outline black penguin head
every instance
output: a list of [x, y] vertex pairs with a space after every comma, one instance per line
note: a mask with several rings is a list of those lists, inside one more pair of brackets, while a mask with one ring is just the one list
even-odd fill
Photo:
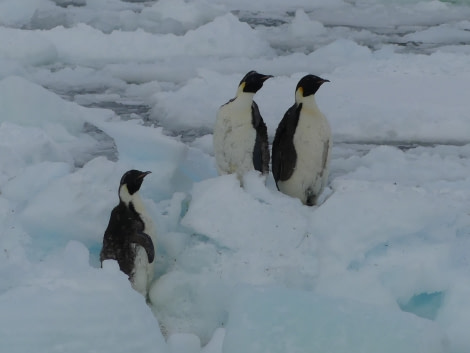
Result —
[[125, 184], [130, 195], [132, 195], [139, 190], [142, 184], [143, 180], [145, 176], [151, 173], [150, 171], [143, 172], [138, 170], [128, 170], [122, 177], [120, 183], [120, 189]]
[[239, 86], [239, 90], [241, 89], [242, 92], [249, 93], [256, 93], [263, 85], [264, 81], [274, 76], [270, 75], [265, 75], [258, 73], [255, 71], [249, 71], [243, 78], [240, 82]]
[[326, 82], [330, 82], [329, 80], [320, 78], [320, 77], [313, 75], [310, 74], [305, 76], [298, 82], [296, 89], [296, 93], [298, 92], [302, 97], [306, 97], [315, 94], [322, 84]]

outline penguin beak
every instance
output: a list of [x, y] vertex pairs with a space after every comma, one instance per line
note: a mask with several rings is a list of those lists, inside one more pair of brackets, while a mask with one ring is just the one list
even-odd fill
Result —
[[142, 172], [139, 176], [139, 177], [137, 178], [142, 179], [147, 175], [151, 173], [151, 171], [145, 171], [147, 172]]
[[267, 80], [268, 79], [273, 77], [273, 75], [263, 75], [261, 78], [261, 79], [263, 82]]
[[321, 81], [322, 83], [329, 82], [331, 82], [327, 79], [322, 79]]

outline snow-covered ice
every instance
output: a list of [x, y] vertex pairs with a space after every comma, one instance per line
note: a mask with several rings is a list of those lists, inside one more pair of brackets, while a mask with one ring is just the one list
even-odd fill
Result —
[[[296, 0], [292, 1], [200, 0], [1, 0], [0, 5], [0, 277], [0, 352], [161, 352], [165, 353], [300, 352], [379, 352], [470, 353], [470, 281], [470, 1], [423, 0]], [[212, 150], [212, 131], [218, 107], [234, 96], [238, 82], [250, 69], [274, 75], [255, 96], [272, 142], [277, 125], [288, 107], [293, 104], [295, 85], [308, 72], [331, 80], [317, 94], [317, 104], [330, 122], [334, 139], [329, 183], [317, 207], [309, 207], [277, 191], [271, 174], [265, 178], [252, 171], [244, 176], [243, 189], [234, 175], [218, 176]], [[149, 293], [150, 303], [134, 290], [115, 262], [98, 263], [102, 240], [112, 207], [118, 202], [118, 184], [123, 173], [132, 168], [152, 171], [141, 188], [142, 198], [157, 227], [155, 278]]]
[[[446, 337], [434, 322], [417, 318], [398, 311], [389, 311], [380, 307], [360, 304], [337, 298], [317, 296], [311, 293], [279, 288], [262, 288], [243, 292], [234, 300], [229, 314], [230, 318], [224, 342], [224, 352], [303, 352], [307, 350], [314, 352], [409, 352], [433, 352], [440, 353], [448, 350], [448, 342]], [[272, 324], [266, 326], [266, 321]]]

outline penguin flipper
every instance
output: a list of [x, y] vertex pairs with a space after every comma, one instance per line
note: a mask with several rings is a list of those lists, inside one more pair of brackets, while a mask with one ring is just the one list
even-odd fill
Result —
[[254, 147], [253, 152], [253, 162], [254, 168], [264, 174], [269, 173], [269, 158], [270, 160], [267, 127], [261, 116], [258, 106], [254, 100], [252, 106], [252, 124], [256, 131], [256, 138]]
[[145, 249], [148, 258], [148, 262], [151, 263], [154, 261], [155, 255], [155, 250], [153, 242], [150, 236], [147, 234], [143, 232], [135, 232], [130, 238], [130, 242], [133, 243], [137, 244], [141, 246]]
[[273, 143], [272, 150], [272, 168], [273, 176], [276, 182], [288, 180], [294, 172], [297, 160], [297, 155], [293, 141], [295, 132], [297, 126], [302, 105], [293, 104], [286, 112], [277, 129]]
[[114, 249], [111, 249], [106, 240], [105, 241], [104, 239], [102, 248], [100, 252], [100, 263], [102, 268], [103, 261], [108, 260], [117, 260], [117, 258]]

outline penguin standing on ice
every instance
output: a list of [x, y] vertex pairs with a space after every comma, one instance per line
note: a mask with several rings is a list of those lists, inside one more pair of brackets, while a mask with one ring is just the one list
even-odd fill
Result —
[[315, 100], [315, 94], [322, 84], [329, 81], [313, 75], [307, 75], [298, 82], [295, 93], [295, 104], [287, 110], [276, 131], [272, 149], [272, 171], [278, 189], [285, 194], [298, 198], [305, 204], [310, 206], [315, 205], [328, 180], [328, 172], [332, 139], [329, 123], [318, 107]]
[[269, 173], [269, 149], [267, 128], [262, 118], [257, 105], [253, 98], [255, 94], [263, 85], [264, 81], [272, 77], [271, 75], [264, 75], [251, 70], [241, 80], [235, 97], [225, 104], [221, 106], [218, 112], [213, 133], [213, 144], [216, 162], [219, 175], [236, 173], [240, 181], [244, 173], [254, 169], [259, 171], [263, 174]]
[[146, 212], [145, 208], [138, 192], [142, 184], [144, 177], [152, 172], [144, 172], [137, 170], [129, 170], [121, 178], [119, 189], [119, 204], [112, 210], [108, 226], [104, 234], [103, 241], [103, 246], [100, 255], [101, 264], [104, 260], [111, 259], [117, 260], [121, 271], [127, 274], [134, 289], [139, 292], [147, 298], [149, 286], [154, 274], [155, 243], [156, 239], [152, 223]]

